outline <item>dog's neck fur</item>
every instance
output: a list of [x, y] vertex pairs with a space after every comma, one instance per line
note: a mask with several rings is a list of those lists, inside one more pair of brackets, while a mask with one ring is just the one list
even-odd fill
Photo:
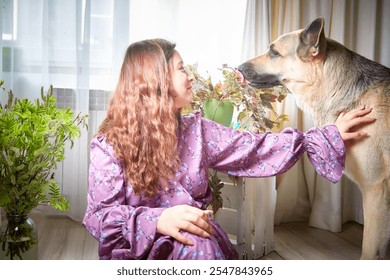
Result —
[[[307, 91], [303, 94], [295, 92], [298, 106], [303, 110], [311, 113], [317, 125], [321, 126], [334, 121], [342, 110], [350, 110], [360, 105], [366, 105], [359, 103], [358, 98], [370, 90], [375, 90], [376, 85], [380, 84], [383, 80], [390, 80], [390, 69], [384, 66], [363, 57], [349, 50], [344, 47], [340, 47], [340, 44], [327, 38], [327, 54], [322, 68], [319, 72], [318, 81], [309, 86]], [[388, 94], [390, 97], [390, 89], [388, 89]]]

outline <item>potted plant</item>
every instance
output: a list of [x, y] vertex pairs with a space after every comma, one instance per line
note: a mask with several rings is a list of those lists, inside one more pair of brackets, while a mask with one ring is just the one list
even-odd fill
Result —
[[[197, 65], [188, 65], [187, 71], [194, 76], [193, 87], [194, 98], [191, 104], [183, 113], [195, 110], [200, 110], [205, 117], [235, 129], [246, 130], [255, 133], [264, 132], [279, 126], [288, 119], [286, 115], [278, 115], [273, 106], [275, 102], [280, 102], [286, 97], [288, 90], [283, 87], [276, 87], [268, 89], [257, 89], [241, 82], [241, 76], [237, 70], [224, 64], [221, 69], [222, 79], [214, 84], [210, 75], [206, 79], [198, 73]], [[221, 195], [221, 191], [224, 185], [218, 177], [215, 170], [209, 171], [209, 184], [212, 190], [213, 196], [210, 204], [215, 214], [222, 206], [223, 202]], [[235, 184], [237, 178], [230, 177]], [[222, 108], [228, 108], [227, 112]]]
[[[30, 257], [31, 250], [36, 250], [37, 237], [34, 225], [28, 216], [32, 209], [42, 203], [46, 203], [55, 209], [62, 211], [68, 210], [69, 206], [68, 200], [62, 196], [57, 182], [54, 178], [54, 172], [57, 162], [64, 160], [65, 145], [68, 141], [73, 147], [73, 140], [80, 136], [80, 125], [87, 127], [86, 121], [87, 115], [78, 114], [75, 118], [73, 112], [68, 108], [58, 108], [56, 101], [52, 94], [52, 87], [45, 93], [41, 88], [41, 98], [33, 101], [14, 98], [12, 91], [8, 91], [8, 102], [0, 105], [0, 204], [6, 215], [6, 220], [2, 223], [0, 233], [0, 255], [9, 259], [21, 259]], [[4, 93], [3, 80], [0, 85]]]

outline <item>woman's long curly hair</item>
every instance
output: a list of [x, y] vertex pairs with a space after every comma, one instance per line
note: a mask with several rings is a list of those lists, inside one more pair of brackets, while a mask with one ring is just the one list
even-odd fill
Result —
[[179, 161], [177, 149], [177, 137], [178, 121], [173, 98], [169, 94], [171, 58], [176, 45], [163, 39], [154, 39], [137, 42], [130, 45], [127, 49], [121, 70], [119, 81], [115, 92], [112, 98], [105, 118], [99, 129], [99, 133], [105, 135], [109, 143], [113, 146], [115, 154], [122, 162], [125, 178], [132, 186], [136, 194], [143, 194], [149, 197], [156, 193], [159, 186], [166, 187], [169, 179], [173, 178], [179, 165]]

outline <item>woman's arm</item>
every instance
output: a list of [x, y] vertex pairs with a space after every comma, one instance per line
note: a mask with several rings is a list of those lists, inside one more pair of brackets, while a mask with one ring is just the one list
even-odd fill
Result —
[[318, 173], [334, 183], [340, 180], [344, 169], [345, 155], [345, 148], [342, 136], [347, 140], [363, 138], [367, 134], [350, 132], [351, 128], [357, 125], [369, 123], [375, 120], [363, 116], [369, 113], [370, 109], [361, 108], [340, 115], [336, 122], [336, 125], [326, 125], [323, 129], [313, 128], [304, 133], [292, 128], [285, 129], [280, 133], [273, 133], [255, 134], [233, 130], [203, 118], [201, 120], [202, 133], [206, 155], [210, 168], [233, 175], [248, 177], [264, 177], [277, 175], [287, 171], [296, 163], [303, 153], [307, 151], [308, 157]]
[[[299, 159], [306, 150], [309, 157], [317, 172], [333, 182], [338, 181], [341, 177], [344, 167], [345, 147], [335, 126], [328, 126], [323, 129], [314, 128], [305, 133], [293, 128], [286, 128], [280, 133], [274, 133], [254, 134], [247, 132], [227, 132], [227, 128], [221, 126], [216, 128], [212, 123], [214, 135], [205, 135], [206, 139], [211, 137], [213, 145], [208, 147], [208, 152], [213, 155], [209, 167], [221, 172], [224, 172], [232, 175], [246, 177], [263, 177], [274, 176], [285, 172], [291, 168]], [[219, 141], [215, 139], [218, 134], [226, 135]]]

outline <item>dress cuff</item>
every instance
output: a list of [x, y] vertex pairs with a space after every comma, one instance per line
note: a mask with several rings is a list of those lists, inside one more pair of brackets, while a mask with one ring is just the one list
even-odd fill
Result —
[[323, 128], [324, 129], [314, 128], [305, 133], [304, 144], [306, 150], [310, 161], [314, 167], [317, 173], [333, 183], [338, 182], [342, 177], [344, 171], [346, 151], [344, 143], [336, 126], [332, 125], [328, 125]]

